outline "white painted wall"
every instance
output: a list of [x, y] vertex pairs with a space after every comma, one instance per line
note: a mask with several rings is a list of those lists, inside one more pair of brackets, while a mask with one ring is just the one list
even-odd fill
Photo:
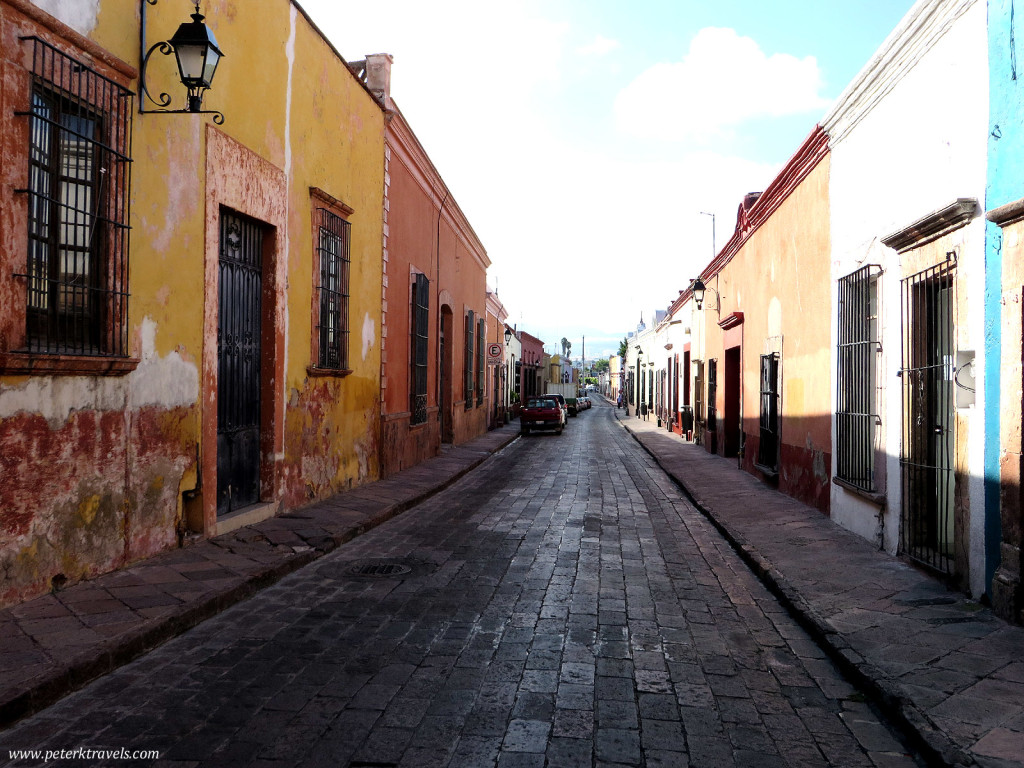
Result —
[[[983, 0], [923, 0], [915, 6], [822, 123], [832, 139], [830, 189], [833, 297], [832, 364], [836, 369], [836, 281], [867, 263], [880, 263], [884, 271], [879, 284], [885, 401], [882, 405], [887, 504], [880, 518], [878, 506], [833, 484], [830, 515], [838, 524], [877, 542], [891, 553], [897, 552], [901, 502], [899, 457], [901, 437], [901, 389], [897, 373], [901, 365], [900, 256], [879, 240], [961, 197], [977, 199], [983, 212], [985, 196], [988, 96], [986, 4]], [[964, 348], [978, 352], [976, 371], [984, 370], [984, 223], [981, 216], [955, 234], [961, 248], [957, 271], [966, 281], [966, 317], [957, 317], [958, 325], [967, 329]], [[984, 592], [983, 390], [979, 379], [976, 404], [969, 414], [970, 507], [970, 588], [975, 595]]]

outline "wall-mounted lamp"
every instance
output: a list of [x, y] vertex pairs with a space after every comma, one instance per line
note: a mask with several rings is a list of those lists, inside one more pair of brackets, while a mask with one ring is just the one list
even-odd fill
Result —
[[698, 310], [700, 310], [705, 297], [706, 291], [710, 290], [715, 293], [718, 298], [718, 305], [715, 309], [720, 312], [720, 295], [717, 290], [707, 287], [699, 276], [691, 285], [692, 294]]
[[[147, 111], [153, 113], [191, 113], [214, 114], [213, 122], [219, 125], [224, 123], [224, 115], [218, 111], [201, 109], [204, 92], [210, 88], [219, 62], [223, 55], [211, 30], [203, 23], [204, 17], [199, 12], [199, 3], [195, 4], [196, 12], [191, 15], [192, 21], [181, 24], [170, 40], [158, 42], [146, 50], [147, 6], [157, 4], [158, 0], [141, 0], [140, 49], [141, 61], [139, 81], [139, 98], [140, 112], [145, 112], [145, 97], [161, 108]], [[163, 91], [156, 99], [150, 94], [146, 81], [147, 66], [151, 55], [157, 51], [164, 55], [174, 54], [178, 68], [180, 80], [187, 90], [187, 108], [177, 110], [167, 109], [173, 99]]]
[[506, 326], [504, 334], [505, 344], [507, 345], [509, 344], [513, 334], [512, 330]]

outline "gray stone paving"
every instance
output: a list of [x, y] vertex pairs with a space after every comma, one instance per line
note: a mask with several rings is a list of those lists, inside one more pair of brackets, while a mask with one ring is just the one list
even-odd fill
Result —
[[[8, 749], [117, 748], [160, 750], [158, 765], [191, 766], [611, 766], [911, 766], [915, 763], [866, 702], [760, 584], [708, 521], [685, 502], [673, 482], [615, 425], [606, 407], [579, 415], [561, 436], [545, 435], [519, 440], [443, 493], [347, 544], [228, 611], [0, 734], [0, 761]], [[385, 560], [411, 566], [409, 575], [385, 578], [348, 575], [347, 565]]]
[[736, 460], [716, 457], [661, 428], [617, 411], [616, 417], [675, 480], [685, 488], [765, 582], [783, 597], [822, 644], [843, 660], [844, 669], [882, 700], [889, 711], [909, 725], [927, 756], [946, 765], [981, 765], [987, 768], [1022, 768], [1024, 761], [1024, 627], [1008, 625], [975, 600], [946, 586], [908, 563], [878, 550], [877, 545], [845, 530], [815, 510], [766, 486], [736, 466]]

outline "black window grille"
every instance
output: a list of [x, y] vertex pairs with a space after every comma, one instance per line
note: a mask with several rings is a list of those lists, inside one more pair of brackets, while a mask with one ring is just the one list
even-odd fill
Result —
[[675, 414], [679, 413], [680, 409], [679, 370], [678, 356], [669, 360], [669, 370], [668, 379], [671, 392], [671, 414], [673, 421], [675, 418]]
[[646, 372], [647, 376], [647, 386], [648, 390], [646, 398], [649, 412], [652, 412], [656, 406], [654, 385], [655, 379], [655, 374], [654, 370], [649, 368]]
[[485, 363], [485, 350], [486, 322], [484, 318], [479, 318], [477, 322], [476, 345], [476, 406], [482, 406], [484, 401], [485, 379], [486, 364]]
[[903, 431], [901, 451], [902, 515], [901, 550], [912, 558], [945, 573], [952, 573], [955, 566], [955, 489], [954, 462], [956, 439], [954, 401], [954, 262], [946, 262], [902, 280], [902, 368], [900, 372], [902, 380]]
[[411, 331], [412, 353], [412, 380], [410, 409], [412, 424], [424, 423], [427, 419], [427, 393], [429, 337], [429, 281], [424, 274], [420, 273], [415, 275], [412, 295], [412, 327]]
[[26, 272], [15, 276], [26, 279], [26, 350], [35, 353], [126, 357], [129, 273], [129, 220], [132, 93], [36, 37], [20, 38], [33, 46], [29, 110], [16, 113], [29, 118], [28, 187], [18, 191], [28, 194], [28, 251]]
[[318, 226], [319, 284], [317, 288], [319, 311], [318, 329], [319, 341], [318, 368], [344, 370], [348, 368], [349, 354], [350, 223], [325, 208], [318, 208]]
[[689, 352], [684, 352], [683, 364], [681, 369], [680, 386], [682, 393], [682, 402], [683, 406], [691, 406], [691, 396], [690, 389], [691, 383], [688, 377], [692, 376], [692, 366]]
[[471, 408], [473, 404], [474, 381], [473, 376], [474, 349], [475, 317], [474, 310], [469, 310], [465, 319], [465, 339], [464, 362], [464, 406], [467, 410]]
[[836, 477], [855, 487], [872, 493], [877, 490], [875, 478], [875, 431], [879, 419], [876, 392], [876, 365], [878, 346], [877, 308], [878, 266], [868, 265], [839, 280], [838, 287], [836, 444], [837, 462]]
[[779, 365], [780, 357], [777, 352], [760, 356], [760, 437], [758, 446], [757, 465], [776, 472], [779, 467], [780, 428], [779, 389]]
[[516, 360], [514, 368], [514, 374], [515, 380], [514, 385], [515, 391], [519, 392], [524, 401], [528, 393], [525, 391], [525, 383], [523, 379], [523, 365], [521, 360]]

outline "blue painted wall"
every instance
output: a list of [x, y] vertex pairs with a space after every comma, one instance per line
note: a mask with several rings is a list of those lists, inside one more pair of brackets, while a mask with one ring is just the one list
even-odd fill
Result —
[[[1019, 38], [1024, 31], [1024, 0], [988, 0], [988, 34], [990, 81], [990, 112], [988, 148], [988, 173], [985, 208], [989, 210], [1024, 197], [1024, 57]], [[999, 494], [999, 440], [1000, 430], [999, 399], [1000, 393], [1002, 236], [999, 226], [988, 223], [986, 233], [985, 340], [986, 344], [985, 385], [985, 412], [986, 564], [986, 584], [990, 585], [999, 561], [999, 545], [1001, 534]], [[1006, 343], [1021, 343], [1009, 338]]]

